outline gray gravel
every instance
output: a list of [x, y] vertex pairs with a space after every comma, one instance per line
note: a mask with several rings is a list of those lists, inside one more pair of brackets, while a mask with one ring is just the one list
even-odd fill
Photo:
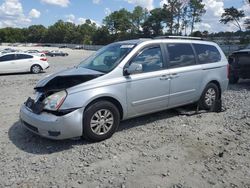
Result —
[[221, 113], [206, 113], [190, 116], [180, 115], [174, 110], [165, 111], [122, 122], [117, 132], [109, 139], [99, 143], [90, 143], [83, 140], [76, 140], [54, 141], [42, 138], [31, 133], [19, 125], [19, 108], [28, 96], [32, 94], [35, 83], [41, 78], [48, 74], [60, 69], [76, 65], [80, 59], [91, 53], [86, 51], [70, 51], [69, 57], [49, 58], [51, 68], [44, 73], [38, 75], [26, 74], [17, 74], [0, 76], [0, 174], [0, 187], [118, 187], [122, 188], [131, 187], [157, 187], [185, 188], [194, 187], [229, 187], [250, 188], [250, 80], [240, 81], [239, 85], [230, 85], [228, 90], [223, 96], [223, 101], [226, 111]]

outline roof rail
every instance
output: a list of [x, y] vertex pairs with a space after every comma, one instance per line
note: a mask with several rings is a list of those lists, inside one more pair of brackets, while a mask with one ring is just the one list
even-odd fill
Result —
[[200, 37], [195, 37], [181, 36], [158, 36], [153, 38], [154, 39], [179, 39], [194, 40], [204, 40]]

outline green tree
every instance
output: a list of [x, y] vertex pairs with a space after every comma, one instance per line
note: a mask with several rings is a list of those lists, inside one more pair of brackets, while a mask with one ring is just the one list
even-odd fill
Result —
[[79, 26], [78, 27], [78, 32], [80, 33], [81, 37], [80, 41], [78, 42], [85, 44], [92, 44], [93, 42], [93, 37], [96, 31], [97, 31], [97, 27], [96, 24], [89, 19], [87, 19], [84, 24], [83, 24]]
[[113, 41], [112, 37], [109, 32], [108, 28], [105, 26], [104, 26], [97, 28], [97, 29], [94, 35], [93, 36], [93, 44], [100, 45], [105, 45], [112, 42]]
[[151, 9], [148, 19], [144, 22], [143, 27], [144, 36], [147, 37], [151, 37], [152, 35], [154, 36], [158, 36], [163, 34], [163, 28], [164, 14], [162, 9], [160, 8], [156, 8], [152, 10]]
[[47, 37], [47, 42], [56, 43], [62, 43], [64, 42], [65, 34], [66, 36], [66, 31], [65, 22], [63, 20], [59, 20], [53, 25], [48, 27], [48, 33], [46, 39]]
[[231, 23], [235, 26], [241, 31], [242, 31], [240, 24], [240, 22], [239, 24], [241, 18], [245, 17], [244, 11], [242, 10], [240, 10], [240, 11], [233, 7], [229, 7], [231, 8], [226, 8], [225, 7], [224, 12], [221, 16], [220, 22], [224, 24]]
[[107, 27], [112, 34], [125, 33], [129, 31], [131, 32], [132, 24], [131, 17], [132, 17], [130, 12], [123, 8], [118, 11], [116, 11], [112, 13], [103, 20], [104, 25]]
[[[163, 5], [163, 11], [164, 21], [168, 27], [169, 29], [169, 33], [172, 34], [174, 30], [174, 26], [177, 32], [179, 31], [180, 21], [181, 9], [182, 3], [178, 0], [169, 0], [166, 2], [168, 3]], [[174, 22], [176, 21], [177, 23]]]
[[204, 8], [205, 6], [206, 5], [201, 3], [203, 2], [199, 0], [190, 0], [189, 5], [189, 15], [191, 19], [190, 18], [191, 34], [193, 33], [195, 23], [201, 22], [201, 18], [203, 14], [204, 15], [206, 11]]
[[45, 41], [45, 38], [47, 34], [47, 28], [42, 25], [31, 25], [33, 26], [29, 26], [27, 29], [28, 36], [27, 37], [28, 42], [33, 42], [31, 43], [39, 42], [40, 42], [40, 43]]
[[140, 34], [142, 29], [143, 24], [147, 18], [148, 17], [148, 13], [147, 9], [143, 9], [142, 7], [138, 6], [136, 6], [131, 14], [132, 24], [132, 32], [136, 34]]

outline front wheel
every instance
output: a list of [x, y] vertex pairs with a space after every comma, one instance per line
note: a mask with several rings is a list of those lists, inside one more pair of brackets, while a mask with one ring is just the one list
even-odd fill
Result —
[[200, 105], [201, 109], [213, 111], [217, 110], [216, 109], [216, 103], [220, 98], [220, 93], [219, 89], [217, 85], [213, 83], [209, 83], [204, 90], [201, 97], [199, 103], [199, 107]]
[[114, 133], [118, 127], [120, 122], [120, 115], [119, 111], [116, 106], [112, 103], [108, 101], [99, 101], [89, 106], [84, 113], [83, 129], [83, 133], [85, 137], [89, 140], [94, 141], [99, 141], [104, 140], [111, 137]]

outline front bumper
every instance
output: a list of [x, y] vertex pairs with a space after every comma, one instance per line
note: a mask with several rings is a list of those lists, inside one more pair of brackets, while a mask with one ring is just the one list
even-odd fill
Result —
[[22, 105], [20, 111], [20, 119], [23, 126], [34, 133], [42, 136], [48, 138], [58, 140], [66, 139], [71, 138], [82, 136], [83, 114], [84, 109], [82, 108], [76, 110], [70, 113], [63, 116], [58, 116], [45, 112], [40, 113], [42, 114], [35, 114], [24, 105]]

